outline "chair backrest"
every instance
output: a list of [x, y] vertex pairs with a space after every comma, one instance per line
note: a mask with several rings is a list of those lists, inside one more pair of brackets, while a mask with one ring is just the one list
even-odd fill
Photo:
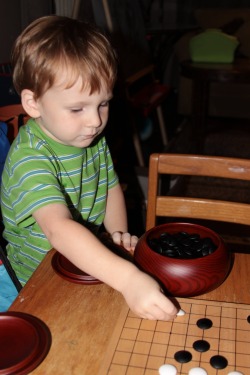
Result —
[[159, 153], [150, 155], [148, 186], [148, 196], [146, 226], [147, 230], [156, 225], [157, 221], [157, 217], [172, 217], [210, 220], [237, 224], [250, 225], [250, 204], [236, 202], [211, 199], [180, 196], [160, 195], [159, 190], [159, 182], [162, 175], [172, 175], [201, 176], [250, 181], [250, 160], [244, 159], [225, 157], [184, 154], [177, 154]]
[[24, 110], [21, 104], [11, 104], [13, 105], [8, 105], [0, 107], [0, 121], [7, 123], [8, 127], [8, 137], [10, 141], [11, 143], [17, 135], [19, 130], [19, 127], [25, 123], [28, 119], [29, 117]]

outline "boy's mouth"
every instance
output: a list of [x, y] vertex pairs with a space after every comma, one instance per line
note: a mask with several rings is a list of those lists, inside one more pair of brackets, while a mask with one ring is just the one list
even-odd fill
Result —
[[82, 137], [87, 140], [88, 139], [93, 139], [94, 138], [99, 134], [97, 133], [90, 135], [86, 135]]

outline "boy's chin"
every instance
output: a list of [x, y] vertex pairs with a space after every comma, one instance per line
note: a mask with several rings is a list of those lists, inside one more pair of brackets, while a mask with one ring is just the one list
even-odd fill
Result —
[[74, 147], [80, 148], [84, 148], [95, 145], [99, 140], [100, 138], [100, 136], [97, 136], [97, 137], [90, 139], [76, 140], [78, 141], [73, 142], [70, 145]]

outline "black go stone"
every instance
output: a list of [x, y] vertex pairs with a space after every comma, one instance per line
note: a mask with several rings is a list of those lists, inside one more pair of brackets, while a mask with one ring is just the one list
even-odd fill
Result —
[[202, 318], [198, 320], [197, 323], [196, 323], [199, 328], [204, 330], [209, 329], [212, 327], [213, 323], [210, 319], [206, 318]]
[[158, 238], [151, 238], [147, 240], [149, 247], [154, 251], [162, 255], [174, 258], [187, 259], [193, 259], [203, 257], [211, 254], [215, 251], [217, 247], [211, 239], [207, 237], [202, 239], [199, 234], [193, 233], [189, 234], [185, 232], [178, 232], [174, 234], [171, 234], [167, 232], [163, 232]]
[[212, 357], [211, 356], [210, 362], [211, 366], [215, 368], [216, 369], [225, 369], [223, 368], [227, 367], [228, 363], [227, 359], [224, 357], [220, 355], [216, 355]]
[[247, 321], [250, 325], [250, 314], [247, 318]]
[[210, 349], [210, 345], [207, 341], [203, 340], [198, 340], [193, 343], [193, 347], [196, 351], [201, 352], [205, 352], [209, 350]]
[[181, 351], [176, 352], [174, 356], [175, 360], [180, 363], [186, 363], [191, 361], [192, 359], [192, 355], [189, 351], [183, 350], [179, 350]]

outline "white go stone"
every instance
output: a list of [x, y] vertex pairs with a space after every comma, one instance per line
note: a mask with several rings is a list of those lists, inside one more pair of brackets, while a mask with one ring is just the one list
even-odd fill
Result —
[[196, 367], [191, 369], [190, 368], [188, 375], [207, 375], [207, 371], [202, 368], [198, 367]]
[[177, 316], [181, 316], [185, 315], [185, 311], [181, 309], [180, 309], [177, 314]]
[[241, 372], [235, 371], [231, 371], [233, 372], [228, 373], [228, 375], [245, 375]]
[[165, 364], [161, 366], [160, 366], [159, 370], [159, 374], [162, 375], [177, 375], [177, 368], [173, 365], [169, 364]]

